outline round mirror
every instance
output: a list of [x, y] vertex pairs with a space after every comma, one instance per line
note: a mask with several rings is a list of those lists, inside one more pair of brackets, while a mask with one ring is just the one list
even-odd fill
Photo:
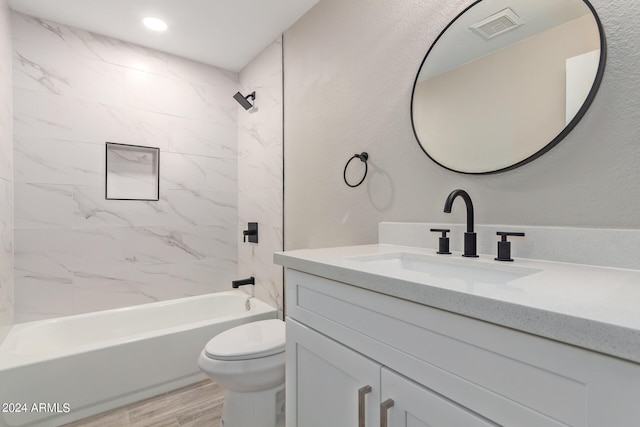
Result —
[[412, 126], [417, 139], [424, 152], [438, 164], [453, 171], [474, 174], [502, 172], [522, 165], [543, 154], [566, 136], [584, 114], [594, 97], [603, 75], [606, 52], [604, 35], [601, 24], [591, 4], [585, 0], [478, 0], [458, 15], [441, 33], [428, 51], [415, 80], [411, 103]]

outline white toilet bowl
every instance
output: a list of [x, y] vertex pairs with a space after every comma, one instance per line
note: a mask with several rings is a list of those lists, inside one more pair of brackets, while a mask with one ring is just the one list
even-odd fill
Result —
[[213, 380], [227, 389], [222, 416], [222, 427], [278, 427], [284, 424], [285, 338], [285, 322], [276, 319], [248, 323], [228, 330], [212, 338], [201, 352], [198, 362], [200, 368]]

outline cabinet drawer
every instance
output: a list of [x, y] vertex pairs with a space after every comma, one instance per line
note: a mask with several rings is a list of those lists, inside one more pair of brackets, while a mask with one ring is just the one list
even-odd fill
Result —
[[[600, 425], [594, 420], [602, 419], [605, 425], [628, 425], [631, 416], [640, 416], [639, 411], [625, 393], [618, 391], [625, 403], [611, 396], [607, 387], [624, 383], [628, 393], [639, 393], [640, 366], [506, 328], [297, 271], [287, 270], [286, 278], [288, 315], [421, 384], [502, 425], [563, 426]], [[611, 372], [615, 372], [616, 379], [610, 378]]]

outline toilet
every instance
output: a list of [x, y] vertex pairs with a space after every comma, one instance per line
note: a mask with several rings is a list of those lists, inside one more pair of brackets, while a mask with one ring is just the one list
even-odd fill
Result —
[[199, 357], [198, 362], [200, 369], [214, 381], [226, 389], [226, 396], [223, 406], [221, 427], [284, 427], [285, 343], [285, 322], [278, 319], [271, 319], [247, 323], [227, 330], [214, 337], [206, 344]]

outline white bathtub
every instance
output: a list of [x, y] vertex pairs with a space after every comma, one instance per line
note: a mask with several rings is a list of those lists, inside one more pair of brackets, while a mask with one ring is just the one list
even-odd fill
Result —
[[193, 297], [15, 325], [0, 346], [0, 426], [52, 427], [60, 425], [190, 384], [206, 378], [199, 370], [197, 363], [199, 353], [210, 338], [227, 329], [247, 322], [277, 317], [277, 311], [266, 304], [241, 292], [233, 291]]

